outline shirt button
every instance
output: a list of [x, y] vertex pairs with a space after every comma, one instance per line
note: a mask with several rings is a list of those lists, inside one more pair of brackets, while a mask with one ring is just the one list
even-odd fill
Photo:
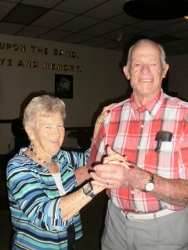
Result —
[[143, 126], [145, 125], [141, 125], [141, 128], [145, 127]]
[[134, 191], [132, 189], [131, 194], [134, 194]]

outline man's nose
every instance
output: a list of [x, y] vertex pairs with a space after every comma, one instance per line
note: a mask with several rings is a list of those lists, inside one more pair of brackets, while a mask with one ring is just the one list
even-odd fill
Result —
[[148, 65], [146, 64], [144, 64], [142, 68], [143, 75], [144, 74], [148, 74], [150, 71], [150, 69]]

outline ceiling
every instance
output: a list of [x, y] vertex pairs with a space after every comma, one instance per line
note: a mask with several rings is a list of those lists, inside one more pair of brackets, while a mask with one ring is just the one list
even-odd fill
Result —
[[[167, 56], [171, 56], [184, 54], [188, 54], [188, 21], [183, 18], [167, 20], [152, 21], [137, 19], [129, 16], [124, 12], [123, 7], [125, 0], [66, 0], [62, 1], [58, 0], [14, 0], [6, 1], [0, 0], [0, 34], [14, 35], [18, 36], [43, 39], [54, 41], [60, 41], [69, 43], [120, 51], [126, 51], [131, 44], [139, 38], [147, 37], [154, 40], [162, 44], [165, 49]], [[122, 34], [122, 38], [117, 43], [117, 38]]]

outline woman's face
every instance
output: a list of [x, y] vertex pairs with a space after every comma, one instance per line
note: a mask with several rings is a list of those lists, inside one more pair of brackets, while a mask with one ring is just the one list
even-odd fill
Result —
[[35, 129], [29, 128], [29, 132], [27, 127], [27, 129], [26, 130], [34, 145], [34, 149], [35, 151], [41, 158], [46, 157], [51, 157], [55, 155], [57, 153], [61, 146], [63, 142], [65, 134], [64, 122], [62, 118], [62, 116], [60, 112], [55, 112], [57, 113], [52, 113], [47, 117], [43, 117], [38, 115], [37, 113], [36, 124]]

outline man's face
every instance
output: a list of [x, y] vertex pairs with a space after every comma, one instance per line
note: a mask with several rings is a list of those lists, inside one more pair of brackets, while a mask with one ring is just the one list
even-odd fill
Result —
[[160, 92], [163, 77], [164, 78], [165, 78], [168, 68], [168, 64], [162, 65], [160, 51], [156, 45], [149, 43], [145, 43], [143, 44], [137, 45], [133, 50], [129, 67], [125, 66], [124, 68], [124, 72], [128, 80], [129, 79], [130, 79], [130, 83], [134, 93], [138, 96], [153, 98], [154, 97]]

